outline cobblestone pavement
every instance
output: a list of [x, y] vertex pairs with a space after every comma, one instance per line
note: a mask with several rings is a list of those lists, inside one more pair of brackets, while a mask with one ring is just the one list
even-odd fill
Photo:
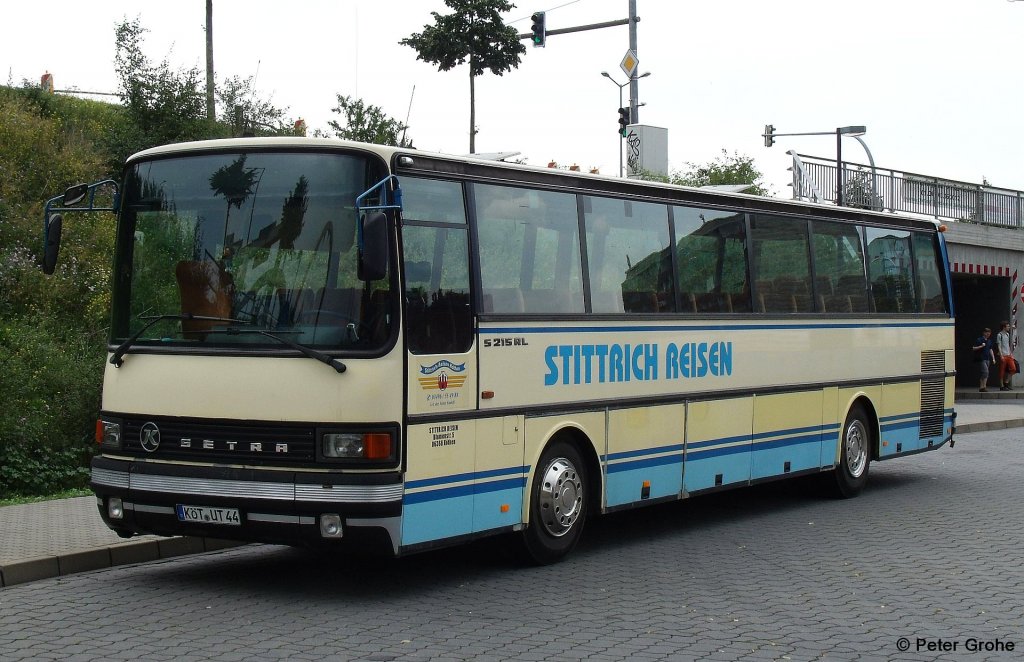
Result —
[[[1017, 658], [1024, 649], [1024, 510], [1024, 446], [1018, 429], [960, 435], [955, 448], [872, 465], [868, 490], [856, 500], [838, 501], [810, 495], [806, 484], [783, 483], [618, 514], [590, 522], [581, 547], [564, 563], [544, 568], [517, 568], [505, 553], [505, 541], [491, 541], [389, 562], [331, 558], [281, 547], [255, 546], [90, 572], [0, 589], [0, 659], [153, 660], [333, 659], [338, 660], [976, 660]], [[975, 642], [1002, 651], [972, 651]]]

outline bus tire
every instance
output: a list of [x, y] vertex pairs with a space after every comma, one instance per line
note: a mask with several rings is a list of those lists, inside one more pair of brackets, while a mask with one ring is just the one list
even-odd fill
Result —
[[589, 483], [583, 458], [574, 446], [564, 441], [557, 441], [548, 447], [542, 455], [530, 491], [530, 522], [521, 534], [521, 544], [524, 560], [540, 566], [558, 561], [570, 552], [579, 541], [587, 514], [587, 507]]
[[858, 495], [863, 489], [867, 482], [871, 457], [872, 435], [869, 424], [869, 419], [861, 405], [855, 405], [850, 411], [842, 427], [840, 442], [840, 461], [833, 473], [833, 494], [839, 498], [851, 498]]

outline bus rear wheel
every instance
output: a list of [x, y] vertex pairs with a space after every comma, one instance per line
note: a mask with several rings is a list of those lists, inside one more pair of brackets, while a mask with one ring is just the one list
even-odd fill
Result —
[[563, 441], [557, 441], [547, 448], [542, 456], [535, 473], [530, 493], [530, 523], [522, 532], [522, 550], [527, 561], [540, 565], [552, 563], [561, 559], [573, 549], [580, 538], [587, 514], [588, 480], [583, 459], [575, 447]]
[[871, 460], [872, 435], [869, 426], [868, 417], [861, 406], [857, 404], [849, 413], [844, 424], [840, 441], [840, 461], [833, 473], [834, 479], [834, 495], [840, 498], [851, 498], [860, 493], [866, 484]]

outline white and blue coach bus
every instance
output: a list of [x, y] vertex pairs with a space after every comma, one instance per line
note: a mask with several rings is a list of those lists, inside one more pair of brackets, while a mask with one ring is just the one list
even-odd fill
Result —
[[588, 516], [789, 477], [819, 475], [843, 498], [864, 488], [871, 463], [939, 448], [953, 438], [954, 322], [945, 244], [936, 224], [883, 214], [322, 139], [213, 140], [154, 148], [130, 157], [121, 182], [76, 187], [47, 204], [47, 270], [56, 263], [62, 211], [94, 209], [97, 188], [113, 186], [117, 228], [111, 334], [91, 482], [104, 521], [119, 534], [193, 535], [300, 545], [373, 546], [397, 556], [496, 533], [512, 535], [535, 563], [554, 562], [575, 547]]

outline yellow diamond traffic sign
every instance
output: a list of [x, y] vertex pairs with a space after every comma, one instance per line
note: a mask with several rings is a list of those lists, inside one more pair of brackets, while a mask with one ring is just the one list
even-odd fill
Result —
[[625, 74], [631, 79], [635, 74], [639, 63], [636, 54], [631, 49], [626, 52], [624, 57], [620, 63], [620, 67]]

